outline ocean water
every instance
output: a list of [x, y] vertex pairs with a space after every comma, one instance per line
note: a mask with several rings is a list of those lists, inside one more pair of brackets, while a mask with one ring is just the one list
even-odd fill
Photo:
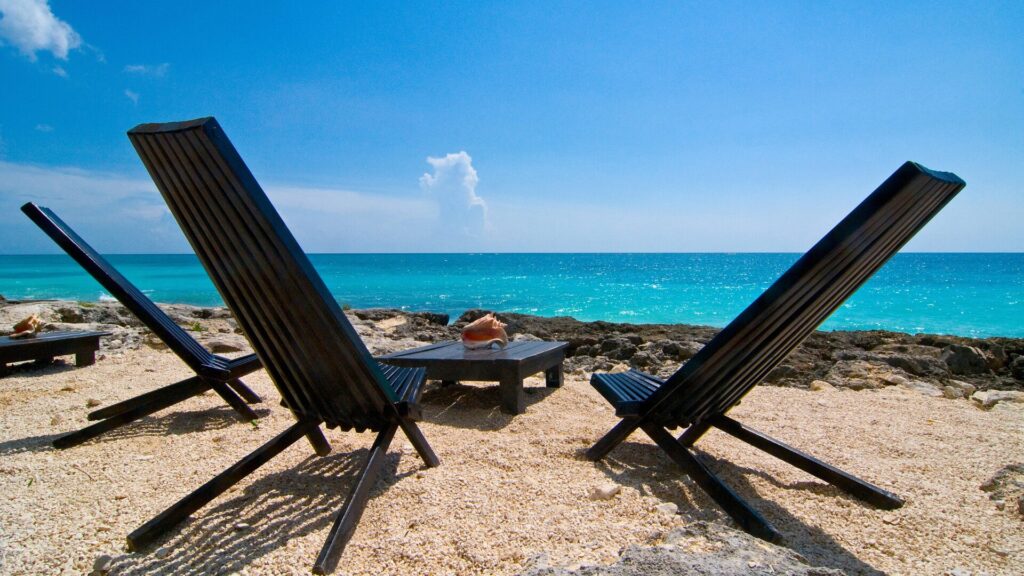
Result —
[[[799, 254], [736, 253], [682, 254], [314, 254], [311, 259], [337, 301], [357, 308], [389, 307], [450, 313], [453, 317], [472, 307], [548, 316], [567, 315], [584, 321], [600, 320], [637, 323], [685, 323], [723, 327], [797, 259]], [[979, 336], [1024, 336], [1024, 254], [910, 253], [897, 255], [821, 327], [826, 330], [869, 329]], [[94, 301], [110, 297], [66, 255], [0, 256], [0, 294], [10, 299], [49, 298]], [[156, 302], [219, 305], [222, 302], [194, 255], [112, 255], [108, 260]]]

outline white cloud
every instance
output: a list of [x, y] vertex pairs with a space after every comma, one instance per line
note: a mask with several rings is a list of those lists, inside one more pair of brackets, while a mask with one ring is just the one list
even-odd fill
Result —
[[[480, 179], [472, 164], [472, 158], [464, 150], [457, 153], [450, 153], [443, 157], [428, 157], [427, 161], [434, 169], [433, 174], [425, 173], [420, 178], [420, 184], [423, 190], [429, 192], [438, 203], [440, 209], [441, 225], [471, 238], [477, 238], [490, 229], [490, 223], [487, 203], [475, 192]], [[471, 246], [466, 246], [463, 250], [472, 250]]]
[[56, 75], [63, 78], [67, 78], [68, 74], [66, 70], [61, 66], [56, 66], [52, 68], [52, 72]]
[[136, 92], [129, 89], [124, 89], [124, 95], [134, 103], [132, 104], [138, 104], [139, 97], [140, 95]]
[[46, 133], [53, 132], [54, 128], [50, 125], [41, 123], [35, 126], [35, 130], [41, 132]]
[[48, 4], [48, 0], [0, 0], [0, 13], [3, 17], [0, 21], [0, 41], [11, 44], [20, 50], [25, 56], [34, 61], [38, 51], [49, 51], [58, 59], [66, 60], [69, 50], [77, 48], [81, 45], [81, 39], [71, 26], [54, 15]]
[[123, 72], [130, 74], [143, 75], [157, 77], [161, 77], [165, 76], [169, 69], [170, 63], [162, 63], [157, 65], [146, 65], [142, 64], [134, 65], [127, 65], [123, 68]]

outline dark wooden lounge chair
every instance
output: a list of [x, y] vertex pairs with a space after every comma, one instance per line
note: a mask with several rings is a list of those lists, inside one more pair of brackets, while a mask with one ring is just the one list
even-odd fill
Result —
[[[720, 480], [702, 462], [690, 447], [713, 426], [789, 463], [873, 505], [890, 510], [903, 504], [900, 498], [747, 427], [725, 415], [737, 403], [890, 258], [966, 185], [954, 174], [931, 171], [908, 161], [856, 208], [690, 360], [665, 381], [639, 371], [593, 375], [591, 383], [615, 408], [622, 421], [587, 451], [587, 458], [599, 460], [637, 429], [641, 429], [747, 531], [766, 540], [779, 540], [779, 532]], [[679, 427], [687, 429], [676, 439], [667, 430]]]
[[140, 125], [127, 134], [213, 282], [245, 332], [297, 422], [287, 430], [128, 536], [131, 550], [147, 544], [305, 435], [318, 455], [325, 455], [331, 450], [318, 425], [377, 433], [367, 460], [314, 565], [314, 573], [331, 573], [354, 531], [397, 429], [401, 428], [428, 466], [436, 466], [439, 461], [414, 422], [421, 416], [418, 403], [425, 375], [423, 368], [402, 368], [377, 364], [215, 119], [207, 118], [178, 123]]
[[262, 368], [257, 356], [253, 354], [234, 359], [230, 359], [212, 354], [180, 327], [55, 214], [47, 208], [28, 202], [20, 209], [58, 245], [128, 309], [194, 371], [196, 375], [181, 381], [97, 410], [87, 415], [89, 420], [100, 420], [95, 424], [57, 438], [52, 444], [58, 448], [68, 448], [82, 443], [103, 433], [131, 422], [212, 389], [228, 403], [245, 422], [258, 417], [246, 403], [259, 403], [261, 398], [241, 381], [240, 377]]

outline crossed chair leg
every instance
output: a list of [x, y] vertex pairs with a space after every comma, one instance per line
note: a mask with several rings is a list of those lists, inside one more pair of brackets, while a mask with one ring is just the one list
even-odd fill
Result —
[[257, 415], [246, 403], [259, 403], [262, 399], [239, 379], [230, 380], [226, 383], [196, 376], [178, 382], [100, 409], [88, 414], [87, 419], [98, 422], [80, 430], [63, 435], [54, 440], [53, 446], [60, 449], [76, 446], [109, 431], [154, 413], [212, 388], [219, 395], [246, 421], [257, 419]]
[[720, 415], [707, 421], [692, 425], [678, 438], [673, 437], [664, 427], [634, 419], [624, 419], [586, 453], [591, 460], [601, 459], [632, 432], [640, 428], [748, 533], [768, 541], [779, 542], [782, 535], [759, 513], [751, 507], [734, 491], [719, 479], [690, 448], [710, 427], [715, 427], [812, 475], [833, 485], [857, 498], [882, 509], [897, 509], [905, 502], [898, 496], [871, 484], [744, 425], [724, 415]]
[[[324, 456], [330, 452], [330, 446], [319, 427], [319, 420], [301, 420], [280, 434], [130, 534], [127, 539], [128, 549], [134, 551], [146, 546], [291, 445], [303, 437], [307, 438], [319, 456]], [[333, 525], [313, 568], [314, 574], [329, 574], [335, 569], [345, 546], [352, 536], [369, 499], [370, 492], [379, 474], [389, 447], [400, 426], [428, 467], [438, 466], [439, 460], [413, 421], [399, 417], [397, 422], [388, 425], [378, 433], [355, 483]]]

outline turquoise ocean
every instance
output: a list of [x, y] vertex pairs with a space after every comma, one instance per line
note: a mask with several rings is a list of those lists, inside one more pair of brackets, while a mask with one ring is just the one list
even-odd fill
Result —
[[[739, 253], [639, 254], [313, 254], [311, 260], [338, 301], [356, 308], [385, 307], [443, 312], [455, 317], [471, 307], [548, 316], [571, 316], [580, 320], [643, 323], [679, 323], [724, 326], [798, 258], [798, 254]], [[912, 333], [922, 332], [982, 337], [1001, 336], [1024, 337], [1024, 254], [962, 253], [899, 253], [821, 327], [826, 330], [882, 329]], [[66, 255], [18, 256], [0, 256], [0, 294], [9, 299], [60, 299], [94, 301], [110, 298], [101, 287]], [[222, 302], [194, 255], [111, 255], [110, 262], [156, 302], [218, 305]]]

